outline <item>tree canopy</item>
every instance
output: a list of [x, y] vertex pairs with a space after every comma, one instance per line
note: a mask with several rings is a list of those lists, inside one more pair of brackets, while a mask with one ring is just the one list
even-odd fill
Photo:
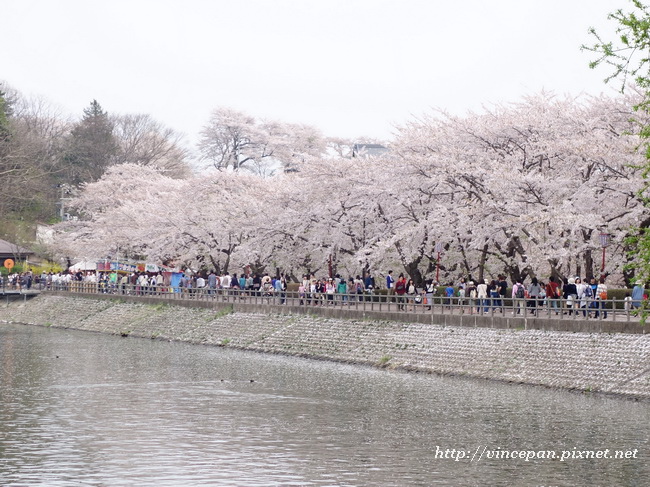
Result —
[[270, 175], [277, 169], [289, 169], [306, 157], [321, 156], [325, 154], [325, 140], [318, 130], [311, 126], [285, 123], [276, 121], [259, 120], [247, 114], [229, 108], [218, 108], [213, 111], [209, 120], [202, 130], [199, 146], [202, 160], [207, 161], [218, 169], [229, 169], [235, 171], [242, 169], [261, 175]]
[[[625, 91], [629, 82], [633, 81], [642, 95], [634, 105], [636, 112], [634, 119], [635, 125], [630, 129], [640, 137], [640, 145], [645, 155], [645, 161], [640, 164], [644, 183], [637, 192], [637, 196], [646, 206], [650, 206], [650, 124], [647, 119], [650, 112], [650, 8], [638, 0], [631, 0], [633, 9], [629, 11], [619, 9], [609, 15], [609, 19], [615, 22], [617, 39], [613, 40], [604, 40], [594, 28], [589, 31], [597, 41], [592, 45], [582, 47], [599, 55], [590, 65], [592, 69], [605, 64], [611, 71], [604, 82], [619, 81], [621, 93]], [[650, 218], [645, 217], [634, 222], [628, 241], [631, 259], [629, 267], [633, 269], [640, 280], [646, 283], [650, 281]]]
[[74, 185], [98, 180], [109, 166], [113, 163], [116, 157], [118, 148], [117, 142], [113, 134], [113, 124], [108, 115], [97, 101], [93, 100], [89, 106], [83, 110], [83, 117], [74, 127], [71, 131], [68, 150], [65, 156], [66, 174], [67, 183]]
[[[631, 109], [641, 95], [633, 91], [616, 98], [562, 98], [544, 93], [487, 112], [458, 117], [437, 112], [402, 126], [390, 153], [380, 158], [306, 157], [296, 165], [297, 171], [263, 179], [248, 172], [216, 171], [179, 181], [158, 177], [136, 165], [115, 166], [97, 183], [90, 184], [75, 203], [81, 218], [62, 227], [58, 244], [82, 258], [106, 254], [119, 242], [122, 250], [154, 260], [235, 273], [246, 267], [273, 272], [278, 268], [293, 276], [308, 272], [326, 272], [331, 259], [335, 271], [347, 276], [369, 271], [380, 274], [390, 268], [402, 269], [418, 282], [435, 274], [437, 244], [444, 246], [441, 274], [445, 280], [467, 275], [482, 279], [504, 273], [512, 280], [530, 277], [598, 275], [599, 234], [605, 230], [613, 236], [606, 270], [621, 280], [634, 278], [625, 269], [628, 259], [626, 239], [633, 224], [650, 216], [638, 194], [643, 182], [638, 166], [642, 158], [636, 150], [640, 138], [632, 134]], [[134, 196], [132, 186], [141, 188]]]

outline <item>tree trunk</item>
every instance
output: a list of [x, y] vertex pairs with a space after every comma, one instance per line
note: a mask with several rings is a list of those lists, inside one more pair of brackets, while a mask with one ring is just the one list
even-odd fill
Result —
[[479, 270], [478, 280], [477, 284], [481, 283], [485, 279], [484, 275], [485, 265], [487, 258], [487, 254], [489, 247], [487, 243], [486, 243], [481, 251], [479, 263], [479, 267], [478, 272]]
[[591, 250], [586, 250], [584, 253], [585, 276], [587, 282], [594, 277], [594, 262], [592, 252]]
[[416, 287], [421, 288], [424, 286], [424, 279], [421, 272], [419, 268], [420, 258], [415, 261], [411, 262], [405, 266], [405, 270], [410, 277], [413, 280]]
[[556, 280], [563, 280], [562, 275], [560, 269], [559, 270], [557, 266], [558, 264], [558, 260], [556, 259], [548, 259], [548, 263], [549, 263], [551, 270], [551, 274], [549, 275], [555, 277]]

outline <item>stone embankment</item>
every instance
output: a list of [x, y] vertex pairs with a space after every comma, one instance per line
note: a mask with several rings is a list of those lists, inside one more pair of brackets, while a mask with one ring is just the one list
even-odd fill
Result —
[[573, 390], [611, 394], [646, 400], [650, 399], [650, 334], [570, 332], [534, 330], [477, 328], [375, 320], [331, 318], [312, 314], [288, 314], [233, 311], [233, 306], [211, 307], [188, 307], [163, 303], [130, 302], [118, 299], [94, 299], [85, 297], [42, 295], [28, 300], [16, 300], [0, 304], [0, 322], [15, 322], [155, 339], [173, 340], [268, 353], [274, 353], [431, 373], [479, 378]]

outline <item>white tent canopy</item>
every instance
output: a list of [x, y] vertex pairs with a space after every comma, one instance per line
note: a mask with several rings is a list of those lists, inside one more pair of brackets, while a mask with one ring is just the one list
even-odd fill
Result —
[[70, 271], [76, 272], [81, 271], [96, 270], [97, 266], [95, 261], [84, 261], [76, 263], [69, 268]]
[[[69, 267], [69, 271], [75, 272], [82, 271], [108, 271], [117, 268], [117, 265], [114, 261], [98, 259], [100, 260], [92, 260], [80, 261]], [[150, 263], [135, 263], [120, 261], [119, 265], [121, 270], [129, 272], [135, 272], [138, 268], [146, 272], [151, 273], [174, 271], [175, 269]], [[122, 266], [128, 266], [128, 268], [122, 268]]]

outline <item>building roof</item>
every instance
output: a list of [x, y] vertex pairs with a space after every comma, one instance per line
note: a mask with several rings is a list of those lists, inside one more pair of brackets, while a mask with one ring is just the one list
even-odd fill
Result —
[[353, 149], [353, 157], [380, 157], [385, 155], [389, 152], [388, 148], [382, 145], [378, 144], [354, 144]]
[[8, 258], [16, 256], [20, 256], [33, 255], [34, 252], [5, 240], [0, 239], [0, 257], [4, 258]]

